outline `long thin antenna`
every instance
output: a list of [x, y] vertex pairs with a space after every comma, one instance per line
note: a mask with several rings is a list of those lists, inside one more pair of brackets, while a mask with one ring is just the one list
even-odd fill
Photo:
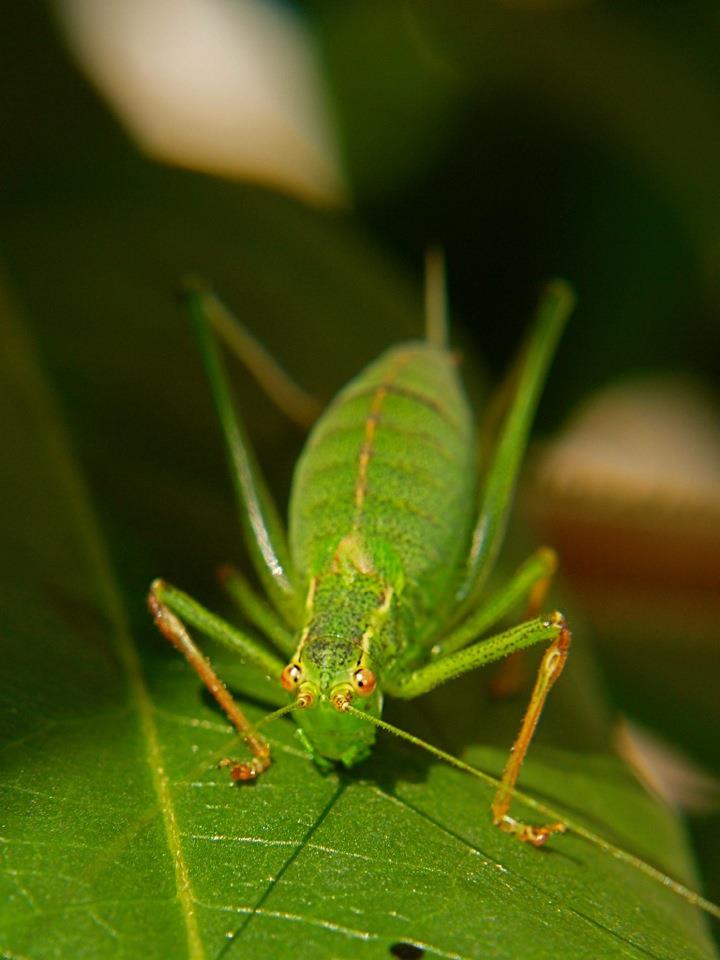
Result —
[[304, 705], [297, 700], [293, 700], [292, 702], [267, 715], [255, 724], [255, 729], [262, 727], [284, 716], [297, 709], [301, 709]]
[[[514, 790], [514, 796], [530, 808], [550, 819], [562, 821], [568, 830], [581, 837], [620, 861], [635, 868], [645, 875], [690, 903], [698, 907], [716, 918], [720, 920], [720, 907], [689, 888], [668, 876], [641, 859], [614, 845], [588, 829], [568, 818], [564, 814], [520, 791]], [[345, 710], [354, 716], [367, 721], [378, 727], [427, 751], [448, 764], [477, 778], [487, 785], [497, 789], [501, 782], [496, 778], [477, 769], [450, 754], [403, 730], [347, 704]]]
[[426, 249], [425, 258], [425, 306], [426, 338], [429, 343], [442, 348], [446, 348], [448, 340], [448, 312], [445, 261], [443, 251], [438, 247], [431, 246]]

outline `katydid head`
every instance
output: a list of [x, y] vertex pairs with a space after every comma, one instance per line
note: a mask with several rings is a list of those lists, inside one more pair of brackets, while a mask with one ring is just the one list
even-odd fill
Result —
[[375, 739], [374, 727], [347, 713], [348, 704], [353, 703], [357, 711], [379, 717], [382, 709], [382, 698], [374, 671], [363, 662], [365, 657], [358, 658], [357, 645], [336, 638], [320, 637], [307, 643], [299, 656], [286, 666], [281, 675], [282, 686], [295, 696], [299, 708], [295, 717], [314, 753], [323, 758], [340, 761], [350, 767], [367, 755]]

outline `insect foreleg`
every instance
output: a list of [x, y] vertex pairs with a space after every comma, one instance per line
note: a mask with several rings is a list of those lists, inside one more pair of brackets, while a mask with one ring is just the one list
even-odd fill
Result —
[[407, 699], [411, 699], [429, 692], [444, 683], [477, 668], [500, 660], [515, 652], [545, 641], [554, 641], [560, 632], [561, 614], [555, 613], [524, 622], [496, 635], [484, 639], [463, 649], [430, 662], [397, 678], [387, 678], [384, 683], [386, 692], [391, 696]]
[[242, 655], [246, 660], [259, 666], [274, 676], [278, 676], [283, 668], [282, 662], [239, 631], [208, 611], [190, 597], [160, 580], [155, 580], [148, 596], [148, 604], [159, 630], [186, 658], [235, 727], [243, 736], [253, 756], [252, 762], [223, 761], [223, 765], [231, 766], [231, 774], [234, 780], [252, 780], [270, 766], [270, 751], [268, 743], [256, 730], [237, 704], [210, 664], [192, 640], [183, 620]]
[[150, 598], [168, 608], [177, 616], [212, 639], [233, 651], [247, 661], [259, 667], [269, 676], [273, 678], [279, 677], [285, 665], [279, 658], [262, 647], [251, 637], [208, 610], [186, 593], [160, 579], [153, 581], [150, 592]]
[[515, 785], [547, 697], [548, 693], [562, 671], [569, 651], [571, 638], [564, 619], [561, 614], [553, 614], [554, 621], [560, 632], [548, 648], [541, 662], [533, 691], [518, 734], [512, 748], [502, 775], [501, 782], [492, 804], [493, 822], [503, 830], [537, 846], [542, 846], [553, 833], [564, 832], [566, 826], [560, 822], [539, 827], [522, 823], [509, 816], [509, 810]]
[[297, 642], [292, 633], [287, 630], [273, 609], [254, 590], [240, 571], [229, 565], [220, 568], [219, 574], [221, 582], [243, 616], [260, 630], [262, 634], [270, 639], [277, 649], [290, 657], [297, 647]]
[[538, 827], [527, 825], [511, 818], [508, 812], [515, 784], [549, 691], [562, 670], [569, 650], [570, 636], [563, 615], [556, 612], [547, 617], [532, 620], [431, 663], [386, 686], [388, 694], [403, 698], [413, 698], [427, 692], [446, 681], [477, 667], [495, 661], [538, 642], [552, 640], [543, 658], [535, 685], [520, 731], [513, 746], [492, 806], [493, 819], [497, 827], [539, 847], [554, 833], [565, 830], [561, 822]]
[[512, 577], [503, 584], [501, 588], [468, 613], [465, 619], [448, 633], [440, 637], [431, 650], [433, 657], [443, 657], [465, 647], [496, 624], [513, 609], [517, 603], [527, 596], [528, 602], [525, 619], [536, 618], [541, 609], [548, 586], [557, 565], [556, 555], [551, 549], [543, 547], [525, 561]]

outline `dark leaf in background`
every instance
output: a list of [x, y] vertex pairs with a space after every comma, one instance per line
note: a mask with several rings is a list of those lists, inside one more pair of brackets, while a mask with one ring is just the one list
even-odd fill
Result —
[[[2, 156], [7, 188], [0, 203], [0, 241], [4, 263], [0, 422], [6, 455], [2, 461], [2, 704], [4, 716], [0, 954], [41, 957], [388, 957], [393, 944], [410, 943], [440, 957], [715, 957], [703, 918], [671, 894], [574, 837], [565, 837], [542, 853], [517, 845], [488, 826], [488, 791], [402, 744], [381, 739], [371, 761], [348, 774], [319, 775], [295, 740], [290, 721], [272, 729], [277, 762], [255, 788], [233, 789], [214, 763], [239, 747], [187, 668], [152, 629], [143, 603], [148, 581], [158, 574], [173, 579], [216, 608], [224, 604], [213, 583], [217, 563], [243, 557], [219, 437], [198, 358], [172, 291], [186, 271], [205, 274], [273, 352], [315, 393], [324, 399], [386, 344], [420, 331], [420, 297], [396, 262], [411, 259], [434, 229], [425, 221], [404, 251], [401, 229], [385, 231], [358, 190], [365, 228], [349, 218], [317, 213], [268, 192], [158, 167], [140, 158], [69, 65], [37, 6], [23, 6], [6, 15], [3, 34], [4, 129], [14, 131]], [[573, 662], [544, 718], [540, 741], [522, 777], [526, 788], [696, 887], [679, 821], [644, 793], [609, 750], [608, 707], [579, 618]], [[497, 774], [522, 712], [522, 703], [488, 704], [482, 678], [472, 676], [389, 714], [395, 722]], [[274, 490], [283, 500], [301, 439], [237, 367], [238, 397]], [[533, 285], [549, 267], [539, 256], [519, 284], [510, 326], [497, 322], [483, 327], [483, 348], [494, 364], [517, 339]], [[220, 670], [258, 718], [277, 701], [276, 686], [217, 654]], [[414, 108], [415, 137], [395, 144], [391, 165], [432, 183], [430, 161], [412, 156], [435, 139], [421, 128], [424, 111]], [[467, 117], [466, 85], [427, 83], [430, 117]], [[451, 271], [463, 307], [475, 293], [450, 238]], [[568, 345], [560, 370], [579, 362], [596, 327], [589, 323]], [[415, 27], [393, 13], [393, 34], [408, 52], [415, 49]], [[429, 200], [408, 190], [397, 207], [386, 192], [388, 220]], [[582, 369], [609, 369], [613, 350], [610, 333], [602, 352]], [[489, 250], [503, 212], [477, 230]], [[491, 302], [503, 290], [490, 284], [483, 315], [504, 316]], [[685, 247], [668, 233], [663, 264]], [[648, 198], [660, 220], [673, 221], [661, 202]], [[550, 402], [558, 410], [562, 392], [550, 384]], [[407, 104], [413, 86], [407, 81], [399, 92]], [[440, 157], [452, 137], [431, 149]], [[385, 63], [395, 48], [385, 40]]]

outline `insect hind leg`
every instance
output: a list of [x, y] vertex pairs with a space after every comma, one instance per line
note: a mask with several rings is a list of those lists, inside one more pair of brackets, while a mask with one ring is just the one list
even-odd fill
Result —
[[186, 299], [215, 403], [226, 448], [239, 511], [239, 517], [250, 556], [269, 599], [291, 627], [297, 626], [298, 617], [298, 598], [295, 587], [295, 577], [284, 528], [278, 512], [266, 485], [241, 418], [235, 406], [226, 370], [208, 310], [216, 303], [197, 281], [186, 283]]
[[[527, 674], [526, 658], [523, 651], [516, 651], [501, 662], [490, 682], [489, 693], [493, 699], [502, 700], [517, 696], [525, 685]], [[543, 571], [531, 587], [523, 620], [535, 619], [543, 608], [557, 568], [557, 556], [553, 550], [542, 546], [535, 557], [544, 564]]]
[[308, 429], [322, 412], [322, 405], [292, 378], [254, 335], [214, 292], [208, 284], [196, 277], [187, 277], [184, 283], [185, 296], [196, 298], [214, 331], [238, 358], [278, 409], [300, 428]]

